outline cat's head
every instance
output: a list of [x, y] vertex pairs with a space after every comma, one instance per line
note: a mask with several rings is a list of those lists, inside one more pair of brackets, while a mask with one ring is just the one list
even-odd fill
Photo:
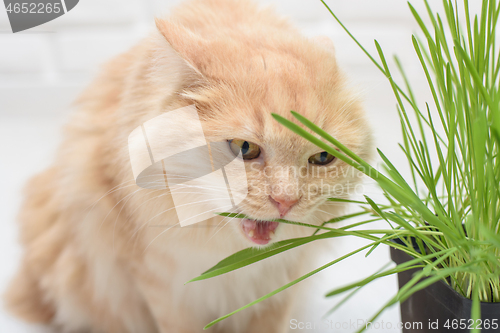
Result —
[[342, 207], [326, 200], [331, 197], [347, 198], [359, 182], [360, 174], [346, 164], [279, 124], [271, 115], [272, 112], [292, 120], [291, 109], [302, 114], [363, 158], [369, 158], [371, 147], [370, 133], [356, 95], [346, 88], [343, 76], [338, 68], [331, 42], [324, 39], [312, 40], [277, 28], [269, 31], [264, 39], [258, 28], [245, 34], [226, 31], [213, 35], [205, 35], [168, 21], [157, 20], [158, 35], [151, 75], [157, 85], [164, 84], [165, 91], [175, 91], [175, 100], [161, 101], [171, 108], [192, 104], [196, 105], [207, 142], [227, 142], [226, 150], [243, 155], [248, 183], [248, 196], [232, 211], [246, 215], [248, 219], [234, 219], [224, 228], [232, 228], [234, 237], [255, 246], [264, 245], [287, 238], [309, 235], [315, 230], [274, 222], [277, 218], [318, 225], [340, 213]]

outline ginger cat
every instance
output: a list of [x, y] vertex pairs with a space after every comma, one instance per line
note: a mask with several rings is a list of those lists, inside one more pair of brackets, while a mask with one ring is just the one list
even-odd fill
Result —
[[[316, 255], [312, 247], [290, 251], [228, 274], [204, 281], [183, 284], [229, 255], [248, 247], [266, 246], [280, 240], [311, 235], [312, 229], [272, 221], [277, 218], [316, 224], [342, 214], [344, 206], [327, 202], [327, 197], [348, 197], [350, 189], [359, 182], [359, 174], [349, 172], [350, 167], [278, 124], [271, 116], [273, 112], [291, 119], [290, 110], [295, 110], [315, 122], [363, 158], [368, 158], [371, 152], [370, 133], [357, 97], [345, 87], [344, 79], [337, 65], [331, 41], [325, 38], [309, 39], [302, 36], [285, 20], [249, 1], [227, 0], [190, 0], [178, 7], [166, 18], [156, 19], [157, 29], [132, 49], [109, 62], [101, 74], [78, 99], [75, 113], [65, 130], [65, 137], [52, 167], [33, 178], [26, 186], [26, 199], [20, 213], [21, 239], [25, 252], [18, 272], [7, 291], [6, 298], [9, 309], [25, 320], [50, 324], [64, 332], [162, 332], [183, 333], [200, 332], [207, 323], [279, 287], [304, 273], [303, 265]], [[247, 172], [248, 195], [236, 210], [250, 218], [242, 220], [216, 216], [192, 226], [180, 228], [169, 191], [139, 188], [133, 179], [127, 144], [129, 134], [146, 121], [169, 111], [195, 104], [208, 141], [228, 141], [227, 148], [241, 152]], [[287, 332], [293, 295], [286, 291], [213, 326], [208, 332], [257, 333]]]

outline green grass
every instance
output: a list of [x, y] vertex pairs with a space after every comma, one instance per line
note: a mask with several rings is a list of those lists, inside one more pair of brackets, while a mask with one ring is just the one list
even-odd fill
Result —
[[[215, 277], [301, 245], [320, 239], [347, 236], [361, 237], [369, 241], [367, 245], [329, 263], [231, 313], [212, 322], [207, 327], [273, 295], [338, 262], [367, 249], [367, 255], [382, 243], [399, 249], [416, 258], [393, 268], [384, 268], [368, 277], [327, 293], [327, 297], [347, 292], [346, 300], [363, 286], [379, 278], [414, 268], [422, 268], [400, 291], [373, 316], [372, 321], [386, 308], [409, 297], [413, 293], [439, 280], [450, 284], [456, 291], [473, 301], [472, 318], [480, 318], [480, 302], [500, 302], [500, 176], [499, 149], [500, 139], [499, 88], [500, 54], [495, 40], [496, 28], [500, 10], [500, 2], [496, 0], [482, 0], [480, 15], [471, 16], [468, 1], [456, 2], [445, 0], [441, 3], [445, 13], [443, 17], [432, 10], [428, 1], [424, 0], [429, 25], [409, 2], [409, 8], [421, 30], [421, 38], [412, 35], [413, 45], [428, 83], [432, 98], [430, 103], [417, 101], [411, 88], [412, 82], [405, 74], [400, 62], [396, 57], [397, 67], [403, 78], [402, 84], [395, 82], [382, 49], [376, 40], [377, 58], [366, 51], [323, 0], [321, 0], [332, 15], [387, 78], [397, 101], [396, 109], [400, 117], [403, 140], [400, 146], [411, 170], [411, 179], [406, 179], [382, 152], [377, 151], [384, 164], [383, 173], [373, 167], [316, 125], [293, 110], [294, 122], [273, 114], [279, 123], [372, 178], [384, 192], [388, 203], [377, 203], [365, 195], [365, 201], [353, 202], [361, 208], [359, 212], [324, 222], [320, 227], [301, 223], [304, 228], [311, 228], [312, 236], [282, 241], [266, 249], [246, 249], [227, 258], [192, 281]], [[339, 228], [329, 227], [330, 223], [355, 217], [365, 217], [362, 221]], [[386, 220], [388, 229], [369, 229], [368, 224], [376, 220]], [[419, 250], [412, 248], [410, 237], [416, 240]], [[390, 241], [397, 238], [403, 241], [403, 246]], [[280, 220], [283, 223], [298, 223]]]

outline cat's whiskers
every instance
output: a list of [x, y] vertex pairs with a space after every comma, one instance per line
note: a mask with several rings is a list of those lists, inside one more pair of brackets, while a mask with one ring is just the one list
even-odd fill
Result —
[[161, 232], [154, 238], [151, 241], [145, 248], [143, 252], [143, 254], [145, 253], [155, 240], [159, 237], [164, 233], [177, 225], [180, 225], [179, 221], [178, 223], [173, 224], [173, 225]]
[[135, 182], [134, 180], [134, 184], [126, 185], [127, 186], [123, 186], [121, 185], [129, 182], [133, 180], [129, 180], [129, 181], [122, 182], [122, 183], [114, 187], [107, 192], [94, 202], [94, 203], [90, 205], [86, 208], [87, 212], [87, 213], [82, 222], [86, 222], [85, 221], [90, 213], [99, 202], [107, 196], [113, 193], [126, 188], [129, 187], [136, 186]]
[[[174, 206], [164, 210], [158, 213], [145, 222], [145, 223], [138, 228], [139, 229], [143, 228], [146, 225], [151, 221], [161, 215], [169, 211], [174, 210], [177, 208], [189, 205], [197, 204], [207, 202], [223, 199], [225, 199], [225, 197], [221, 197], [219, 198], [213, 198], [205, 200], [194, 201], [184, 204]], [[181, 194], [196, 194], [199, 192], [181, 192]], [[169, 194], [170, 193], [165, 193], [161, 195], [154, 198], [156, 198], [156, 199], [165, 195]], [[207, 212], [209, 211], [208, 209]]]
[[[212, 236], [208, 239], [206, 243], [207, 243], [221, 230], [230, 222], [236, 218], [232, 217], [226, 216], [217, 224], [216, 229], [216, 230]], [[238, 208], [234, 207], [233, 206], [233, 210], [229, 211], [230, 214], [238, 211]], [[228, 220], [222, 227], [218, 228], [219, 227], [221, 223], [223, 223], [227, 218]]]
[[[115, 204], [109, 211], [103, 219], [100, 224], [98, 231], [100, 231], [104, 223], [113, 210], [123, 201], [126, 200], [125, 203], [132, 198], [133, 195], [141, 191], [146, 190], [145, 188], [138, 188], [138, 189], [129, 194], [122, 198], [117, 202]], [[118, 218], [126, 204], [122, 204], [122, 206], [115, 219], [113, 230], [113, 250], [114, 248], [114, 240], [116, 223]], [[123, 189], [130, 186], [134, 186], [136, 184], [131, 184], [133, 185], [128, 185], [110, 192], [99, 199], [91, 208], [87, 214], [86, 218], [87, 217], [91, 210], [95, 207], [96, 203], [106, 196], [120, 189]], [[156, 182], [151, 182], [147, 183], [148, 185], [152, 184], [156, 184], [158, 182], [154, 181]], [[153, 191], [157, 191], [159, 190], [155, 190]]]
[[321, 209], [317, 209], [315, 210], [323, 213], [324, 213], [328, 215], [336, 215], [336, 213], [325, 211]]
[[[161, 191], [167, 191], [160, 195], [148, 199], [143, 202], [131, 212], [132, 215], [142, 206], [148, 202], [152, 200], [160, 198], [166, 195], [171, 195], [173, 191], [169, 188], [165, 188], [167, 189]], [[175, 208], [176, 207], [172, 207], [159, 213], [151, 218], [140, 226], [134, 233], [131, 238], [132, 238], [145, 226], [153, 219], [162, 214]], [[185, 188], [177, 188], [174, 192], [178, 194], [199, 194], [199, 192], [191, 192], [187, 191], [181, 192], [181, 190], [182, 190], [189, 187], [190, 186], [185, 186]], [[226, 187], [220, 187], [221, 190], [224, 194], [228, 192]], [[218, 188], [216, 187], [209, 187], [211, 188], [206, 188], [204, 189], [209, 189], [213, 192]], [[194, 204], [198, 202], [196, 202], [191, 202], [191, 204]], [[204, 188], [199, 186], [195, 188]], [[217, 197], [216, 199], [213, 200], [217, 200]]]
[[[150, 241], [150, 242], [145, 248], [143, 252], [144, 253], [145, 253], [155, 240], [156, 240], [166, 232], [172, 228], [178, 225], [180, 225], [180, 222], [178, 222], [166, 229], [161, 232], [155, 237]], [[210, 212], [210, 210], [208, 210], [206, 211], [190, 217], [190, 218], [194, 218], [201, 215], [205, 214], [208, 212]], [[220, 207], [225, 209], [227, 207]], [[232, 206], [231, 204], [231, 206], [227, 206], [228, 208]]]
[[[137, 190], [126, 196], [128, 197], [125, 202], [121, 205], [121, 207], [116, 216], [113, 224], [112, 243], [113, 253], [115, 250], [115, 242], [116, 226], [121, 213], [124, 208], [129, 200], [132, 199], [133, 195], [139, 191], [141, 190]], [[113, 210], [116, 206], [116, 205], [111, 209]]]
[[121, 199], [117, 202], [115, 204], [109, 211], [106, 215], [101, 222], [99, 227], [97, 231], [98, 232], [100, 231], [104, 223], [108, 217], [111, 213], [116, 207], [118, 205], [124, 200], [125, 200], [129, 197], [142, 190], [144, 189], [138, 188], [140, 189], [133, 191], [135, 192], [130, 193]]

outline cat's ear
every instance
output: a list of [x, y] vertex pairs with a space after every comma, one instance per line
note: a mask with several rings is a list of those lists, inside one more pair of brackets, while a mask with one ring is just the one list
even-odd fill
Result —
[[194, 87], [203, 85], [206, 81], [198, 68], [199, 67], [194, 60], [193, 55], [198, 54], [196, 46], [201, 44], [200, 38], [185, 28], [170, 22], [159, 19], [156, 19], [156, 25], [159, 33], [154, 40], [153, 63], [150, 78], [154, 79], [163, 90], [173, 92], [181, 90], [187, 87]]
[[166, 41], [172, 50], [177, 56], [181, 58], [194, 74], [201, 75], [199, 69], [200, 65], [196, 58], [199, 57], [198, 47], [204, 44], [203, 39], [184, 27], [169, 21], [156, 18], [155, 21], [157, 29]]
[[333, 42], [329, 37], [325, 36], [316, 36], [311, 39], [315, 42], [315, 43], [323, 48], [333, 54], [335, 54], [335, 47]]

